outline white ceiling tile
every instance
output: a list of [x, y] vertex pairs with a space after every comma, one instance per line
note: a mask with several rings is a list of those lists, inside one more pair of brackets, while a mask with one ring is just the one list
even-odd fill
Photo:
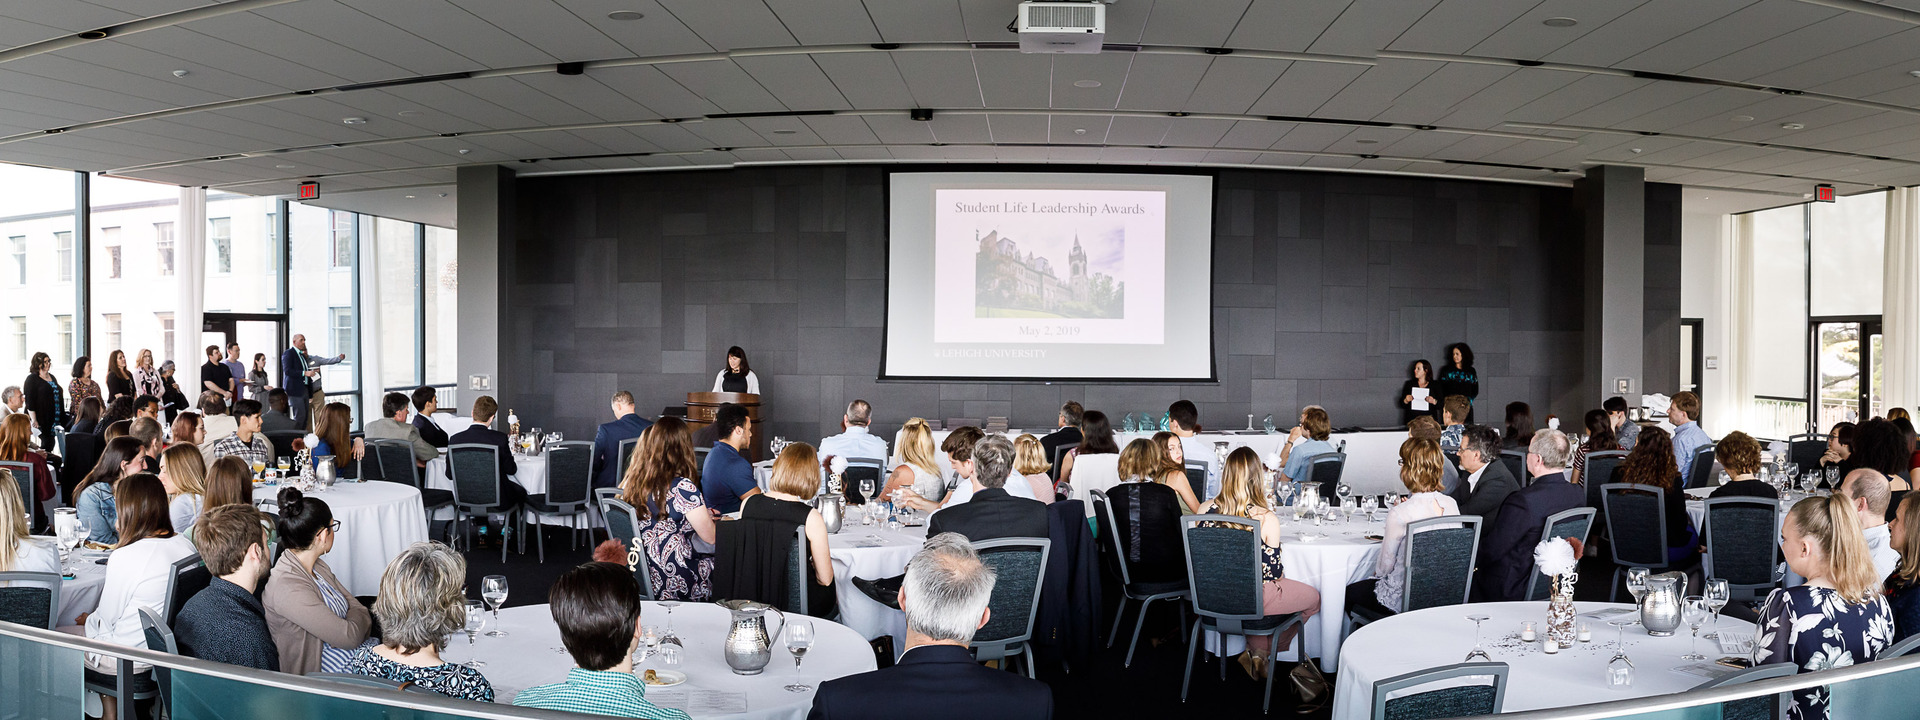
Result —
[[581, 76], [564, 76], [553, 73], [515, 76], [515, 80], [582, 111], [601, 121], [615, 121], [660, 118], [658, 113], [613, 90], [596, 78], [597, 70]]
[[922, 124], [930, 125], [934, 141], [948, 144], [969, 143], [991, 143], [993, 140], [987, 116], [983, 114], [968, 114], [942, 113], [936, 115], [931, 122]]
[[[1125, 84], [1131, 66], [1136, 56], [1131, 53], [1114, 52], [1088, 55], [1068, 54], [1052, 55], [1051, 106], [1055, 108], [1078, 109], [1113, 109]], [[1099, 83], [1097, 87], [1085, 88], [1075, 85], [1087, 81]]]
[[684, 86], [728, 113], [772, 112], [787, 109], [769, 92], [738, 66], [728, 60], [672, 63], [659, 66], [660, 70]]
[[[566, 9], [579, 18], [624, 47], [634, 56], [648, 57], [712, 52], [716, 49], [709, 45], [670, 12], [654, 0], [566, 0]], [[645, 17], [632, 21], [621, 21], [608, 18], [608, 14], [616, 11], [639, 12]]]
[[[0, 8], [0, 47], [10, 48], [42, 41], [71, 33], [71, 30], [45, 25], [19, 18], [14, 16], [15, 8]], [[45, 3], [51, 5], [57, 3]]]
[[985, 50], [972, 53], [982, 94], [988, 107], [1003, 108], [1027, 108], [1040, 109], [1050, 107], [1054, 54], [1027, 54], [1009, 50]]
[[[837, 145], [850, 144], [874, 144], [880, 141], [868, 126], [864, 118], [857, 116], [832, 115], [803, 117], [799, 119], [824, 143]], [[935, 123], [941, 122], [942, 118], [936, 116]]]
[[1367, 119], [1387, 110], [1399, 96], [1441, 68], [1445, 64], [1423, 61], [1383, 60], [1380, 64], [1373, 66], [1343, 88], [1312, 114], [1317, 117], [1349, 119]]
[[[1537, 59], [1606, 25], [1627, 12], [1646, 4], [1648, 0], [1546, 0], [1521, 14], [1511, 22], [1469, 49], [1466, 54], [1503, 58]], [[1544, 26], [1542, 21], [1560, 17], [1572, 18], [1578, 22], [1578, 26], [1566, 28]]]
[[1291, 64], [1252, 106], [1248, 112], [1260, 115], [1309, 116], [1368, 70], [1368, 66], [1348, 64], [1307, 62], [1296, 62]]
[[653, 66], [627, 66], [597, 69], [591, 72], [590, 76], [663, 117], [685, 118], [723, 112], [718, 106], [708, 101]]
[[1543, 95], [1531, 102], [1516, 109], [1511, 115], [1512, 119], [1536, 122], [1557, 122], [1580, 111], [1624, 94], [1651, 82], [1634, 78], [1597, 75], [1587, 75]]
[[929, 122], [914, 121], [902, 115], [870, 115], [863, 117], [869, 127], [882, 143], [893, 144], [921, 144], [937, 142]]
[[553, 0], [451, 0], [454, 4], [484, 22], [511, 33], [521, 42], [558, 61], [583, 61], [621, 57], [629, 54], [625, 47], [577, 15]]
[[1215, 58], [1183, 109], [1199, 113], [1244, 113], [1263, 95], [1292, 63], [1287, 61], [1220, 56]]
[[1346, 55], [1369, 56], [1384, 47], [1427, 13], [1440, 0], [1355, 0], [1307, 49], [1314, 52]]
[[662, 4], [677, 18], [717, 50], [792, 46], [799, 44], [763, 0], [663, 0]]
[[1108, 134], [1108, 142], [1117, 145], [1163, 145], [1168, 131], [1175, 119], [1168, 117], [1150, 117], [1116, 116]]
[[[517, 76], [475, 78], [454, 83], [461, 91], [502, 108], [512, 108], [533, 120], [534, 125], [562, 125], [592, 123], [607, 120], [568, 104], [540, 90]], [[576, 76], [568, 80], [580, 80], [584, 78]]]
[[[1451, 108], [1450, 112], [1430, 124], [1454, 127], [1483, 129], [1496, 128], [1521, 106], [1544, 94], [1561, 88], [1585, 76], [1578, 73], [1537, 70], [1524, 70], [1509, 74]], [[1672, 84], [1655, 84], [1664, 86]]]
[[[865, 4], [868, 14], [884, 42], [893, 43], [926, 42], [961, 42], [969, 39], [966, 31], [967, 19], [963, 18], [960, 2], [956, 0], [866, 0]], [[1006, 20], [1012, 20], [1012, 5], [1003, 3]]]
[[855, 108], [868, 109], [898, 109], [916, 106], [916, 100], [895, 65], [891, 54], [871, 53], [854, 53], [840, 54], [827, 53], [812, 56], [817, 65], [825, 72], [841, 95]]
[[1350, 128], [1338, 126], [1302, 124], [1293, 127], [1279, 140], [1270, 147], [1275, 149], [1317, 152], [1323, 151], [1349, 134]]
[[1142, 44], [1208, 47], [1224, 47], [1250, 5], [1250, 0], [1155, 0], [1153, 14], [1148, 18], [1142, 37]]
[[1227, 47], [1294, 52], [1304, 52], [1352, 4], [1352, 0], [1254, 0], [1248, 7], [1226, 43]]
[[340, 0], [352, 7], [415, 36], [414, 42], [429, 42], [442, 46], [483, 67], [496, 68], [538, 64], [557, 61], [556, 57], [540, 50], [506, 30], [485, 21], [446, 0], [409, 0], [402, 2], [387, 0]]
[[1517, 72], [1525, 72], [1514, 68], [1475, 64], [1453, 63], [1442, 68], [1396, 98], [1390, 107], [1371, 119], [1418, 124], [1431, 124], [1474, 94]]
[[236, 43], [251, 51], [276, 58], [288, 64], [312, 69], [316, 73], [344, 79], [341, 85], [406, 77], [412, 74], [409, 70], [299, 29], [254, 13], [236, 13], [208, 19], [184, 26], [204, 38]]
[[1187, 101], [1209, 68], [1212, 58], [1205, 56], [1138, 54], [1134, 59], [1118, 102], [1120, 109], [1167, 111], [1185, 108]]
[[1266, 148], [1271, 146], [1293, 127], [1292, 123], [1265, 121], [1243, 121], [1234, 123], [1229, 131], [1216, 142], [1219, 147], [1242, 148]]
[[1211, 119], [1179, 118], [1170, 124], [1161, 144], [1172, 146], [1191, 147], [1214, 147], [1236, 123], [1232, 121]]
[[797, 145], [819, 145], [825, 143], [801, 117], [762, 117], [758, 118], [744, 118], [739, 121], [760, 136], [762, 142], [778, 146]]
[[930, 52], [899, 52], [891, 53], [899, 72], [912, 92], [919, 107], [943, 108], [974, 108], [983, 107], [981, 91], [971, 52], [959, 51], [934, 51]]
[[882, 41], [880, 35], [861, 0], [765, 0], [767, 4], [790, 33], [803, 45], [868, 44]]
[[1091, 116], [1051, 116], [1049, 124], [1048, 141], [1055, 144], [1102, 144], [1108, 141], [1107, 135], [1113, 120], [1112, 116]]
[[1041, 144], [1048, 142], [1048, 118], [1043, 115], [996, 114], [988, 116], [993, 142], [1001, 144]]
[[[153, 62], [140, 66], [151, 68], [153, 76], [203, 89], [211, 93], [239, 97], [335, 86], [352, 83], [350, 79], [221, 38], [179, 27], [168, 27], [131, 35], [118, 44], [145, 49], [155, 54]], [[171, 72], [176, 69], [190, 72], [185, 78], [171, 78]], [[177, 58], [170, 68], [164, 58]]]
[[811, 55], [778, 57], [756, 56], [739, 57], [733, 61], [786, 107], [795, 110], [840, 110], [852, 107], [833, 82], [814, 62]]
[[1443, 0], [1396, 38], [1388, 47], [1393, 50], [1453, 54], [1463, 54], [1540, 4], [1538, 0]]
[[259, 9], [255, 14], [310, 33], [405, 69], [405, 75], [432, 75], [475, 70], [475, 61], [439, 44], [423, 41], [419, 36], [334, 0], [303, 0]]
[[1756, 2], [1756, 0], [1657, 0], [1645, 3], [1544, 56], [1546, 60], [1583, 65], [1612, 66], [1636, 54], [1659, 45], [1692, 29], [1704, 26]]
[[755, 132], [738, 119], [720, 118], [686, 125], [687, 130], [708, 141], [709, 146], [728, 147], [749, 147], [770, 145], [767, 139]]
[[[1686, 74], [1703, 77], [1739, 80], [1748, 80], [1774, 72], [1804, 66], [1855, 46], [1912, 29], [1908, 26], [1857, 13], [1840, 12], [1792, 31], [1770, 36], [1757, 34], [1759, 41], [1748, 47], [1688, 69]], [[1821, 62], [1828, 72], [1843, 72], [1843, 67]]]

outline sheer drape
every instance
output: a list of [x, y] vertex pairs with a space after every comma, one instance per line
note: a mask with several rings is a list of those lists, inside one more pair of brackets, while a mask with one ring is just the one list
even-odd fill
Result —
[[376, 245], [381, 234], [375, 231], [375, 218], [363, 215], [358, 218], [360, 225], [358, 234], [360, 245], [357, 256], [359, 265], [359, 308], [356, 313], [358, 326], [359, 351], [357, 356], [361, 405], [362, 409], [356, 416], [362, 425], [381, 416], [383, 397], [385, 393], [381, 364], [382, 356], [381, 308], [382, 295], [379, 277], [381, 255]]
[[1883, 346], [1884, 408], [1904, 407], [1912, 411], [1920, 401], [1920, 188], [1906, 187], [1890, 191], [1887, 200], [1887, 225], [1885, 241], [1883, 327]]
[[178, 278], [173, 355], [177, 365], [174, 379], [180, 384], [190, 406], [195, 404], [200, 393], [199, 367], [205, 360], [202, 332], [205, 303], [207, 242], [206, 191], [205, 187], [182, 187], [180, 191], [179, 214], [175, 234], [175, 271]]
[[1726, 216], [1722, 236], [1720, 264], [1725, 274], [1721, 287], [1725, 293], [1720, 306], [1726, 309], [1726, 346], [1728, 356], [1723, 363], [1726, 393], [1733, 406], [1741, 410], [1738, 427], [1722, 429], [1722, 433], [1735, 429], [1753, 427], [1755, 420], [1752, 413], [1753, 403], [1751, 376], [1753, 364], [1753, 336], [1754, 218], [1751, 213]]

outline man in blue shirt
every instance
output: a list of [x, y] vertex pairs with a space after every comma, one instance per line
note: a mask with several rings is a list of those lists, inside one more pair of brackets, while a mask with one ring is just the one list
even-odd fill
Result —
[[759, 492], [751, 463], [740, 453], [751, 443], [751, 422], [744, 407], [726, 403], [719, 408], [713, 425], [720, 439], [709, 452], [702, 471], [702, 489], [708, 508], [720, 514], [730, 514], [738, 511], [744, 499]]
[[1684, 391], [1673, 396], [1667, 417], [1675, 427], [1672, 442], [1680, 475], [1683, 481], [1688, 477], [1693, 457], [1698, 448], [1714, 444], [1697, 422], [1700, 411], [1700, 401], [1697, 395], [1690, 391]]
[[636, 404], [630, 392], [621, 389], [612, 395], [611, 408], [616, 419], [598, 426], [593, 444], [594, 488], [613, 487], [619, 485], [620, 442], [636, 438], [652, 424], [635, 413]]
[[[1317, 456], [1336, 452], [1333, 446], [1327, 442], [1331, 430], [1329, 414], [1320, 406], [1309, 406], [1301, 411], [1299, 424], [1290, 431], [1286, 446], [1281, 451], [1281, 473], [1283, 481], [1301, 481], [1307, 478], [1312, 460]], [[1323, 498], [1332, 496], [1323, 489]]]

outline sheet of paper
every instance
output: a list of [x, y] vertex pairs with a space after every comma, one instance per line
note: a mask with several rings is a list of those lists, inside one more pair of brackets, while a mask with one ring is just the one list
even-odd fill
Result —
[[1413, 401], [1411, 406], [1414, 411], [1427, 411], [1430, 407], [1428, 399], [1430, 396], [1430, 388], [1412, 388]]
[[1709, 661], [1700, 661], [1671, 668], [1676, 672], [1694, 676], [1709, 680], [1716, 679], [1740, 671], [1735, 668]]
[[1751, 653], [1753, 649], [1753, 634], [1722, 630], [1717, 631], [1719, 648], [1723, 654], [1745, 656]]
[[1580, 617], [1604, 621], [1618, 616], [1625, 615], [1637, 612], [1637, 610], [1628, 608], [1604, 608], [1584, 613], [1580, 613]]
[[680, 709], [696, 716], [743, 713], [749, 709], [745, 693], [722, 692], [697, 688], [668, 688], [647, 690], [646, 699], [657, 706]]

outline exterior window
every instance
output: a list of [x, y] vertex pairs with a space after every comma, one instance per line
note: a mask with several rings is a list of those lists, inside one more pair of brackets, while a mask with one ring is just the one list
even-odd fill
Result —
[[170, 276], [175, 274], [174, 257], [174, 223], [170, 222], [154, 223], [155, 237], [159, 276]]
[[68, 231], [55, 232], [57, 272], [57, 279], [62, 282], [69, 282], [73, 280], [74, 270], [74, 253], [72, 232]]
[[332, 346], [329, 352], [335, 354], [344, 353], [353, 345], [354, 333], [352, 307], [336, 307], [330, 309], [330, 327], [332, 334]]
[[162, 331], [161, 362], [173, 360], [175, 329], [174, 313], [170, 312], [161, 312], [155, 314]]
[[353, 267], [354, 252], [353, 243], [356, 234], [355, 227], [357, 217], [354, 213], [334, 211], [331, 215], [332, 227], [332, 267], [336, 269], [349, 269]]
[[123, 277], [121, 238], [121, 227], [105, 227], [98, 231], [105, 251], [107, 267], [107, 279], [119, 279]]
[[210, 220], [209, 235], [210, 248], [212, 252], [212, 260], [214, 264], [212, 271], [217, 274], [230, 274], [232, 269], [232, 251], [231, 218], [216, 218]]
[[119, 313], [101, 314], [106, 349], [120, 349], [122, 345], [122, 317]]
[[24, 363], [28, 361], [27, 318], [19, 316], [11, 317], [11, 326], [13, 346], [13, 354], [19, 363]]
[[9, 240], [10, 250], [16, 271], [16, 284], [25, 285], [27, 281], [27, 261], [26, 240], [25, 236], [11, 236]]
[[73, 361], [74, 343], [73, 345], [74, 325], [72, 315], [59, 315], [55, 317], [59, 349], [57, 355], [58, 359], [56, 367], [60, 365], [70, 365]]

